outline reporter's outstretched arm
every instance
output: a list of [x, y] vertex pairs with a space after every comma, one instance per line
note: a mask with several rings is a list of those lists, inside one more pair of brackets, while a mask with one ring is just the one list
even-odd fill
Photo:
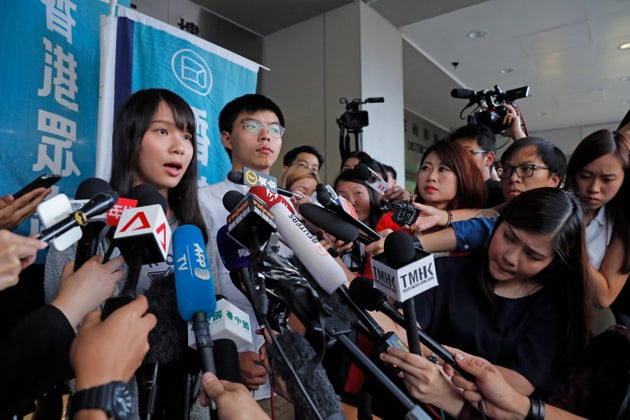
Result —
[[[83, 321], [71, 348], [70, 357], [76, 376], [76, 392], [116, 381], [128, 382], [141, 363], [149, 348], [148, 335], [157, 323], [155, 315], [146, 313], [149, 304], [144, 296], [140, 295], [132, 302], [114, 311], [106, 320], [101, 321], [101, 311], [95, 311], [87, 315]], [[72, 419], [103, 419], [107, 418], [103, 410], [79, 410]]]
[[[455, 358], [459, 367], [473, 375], [477, 379], [474, 383], [467, 380], [457, 373], [452, 378], [452, 383], [463, 389], [463, 397], [474, 405], [481, 401], [488, 417], [495, 418], [522, 420], [527, 417], [531, 407], [530, 398], [521, 394], [508, 384], [501, 374], [498, 368], [483, 358], [471, 355], [460, 351], [455, 351]], [[544, 403], [546, 413], [545, 420], [577, 420], [583, 418]]]

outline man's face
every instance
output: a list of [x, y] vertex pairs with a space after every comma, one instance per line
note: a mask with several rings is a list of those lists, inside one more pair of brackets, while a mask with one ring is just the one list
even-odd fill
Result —
[[458, 144], [471, 153], [474, 161], [476, 165], [480, 171], [485, 181], [490, 177], [490, 167], [494, 160], [494, 152], [483, 152], [476, 139], [472, 138], [460, 138], [455, 140]]
[[[243, 167], [248, 167], [264, 173], [269, 173], [270, 169], [276, 161], [279, 155], [282, 144], [282, 137], [271, 135], [267, 127], [271, 124], [279, 124], [279, 120], [274, 112], [266, 110], [252, 113], [242, 112], [238, 115], [234, 122], [231, 132], [223, 131], [221, 137], [224, 147], [231, 150], [233, 170], [238, 170], [242, 171]], [[256, 122], [264, 124], [258, 133], [253, 132], [252, 127], [257, 125]]]
[[297, 156], [291, 165], [291, 167], [304, 167], [309, 169], [318, 175], [319, 167], [319, 162], [318, 157], [310, 153], [304, 152], [300, 152]]

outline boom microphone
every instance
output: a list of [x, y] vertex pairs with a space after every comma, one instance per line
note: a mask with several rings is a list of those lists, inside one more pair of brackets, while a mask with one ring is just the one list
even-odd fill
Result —
[[290, 204], [277, 194], [263, 187], [255, 186], [250, 189], [250, 192], [260, 198], [268, 207], [275, 218], [277, 231], [320, 286], [328, 293], [332, 293], [340, 286], [345, 283], [346, 276], [344, 271], [319, 242], [290, 210]]
[[299, 387], [285, 362], [280, 356], [278, 347], [289, 350], [286, 354], [291, 365], [298, 370], [300, 379], [307, 392], [319, 410], [321, 418], [329, 420], [341, 420], [345, 419], [340, 402], [328, 378], [324, 369], [319, 362], [314, 365], [313, 360], [316, 356], [314, 351], [304, 337], [296, 332], [286, 330], [277, 336], [277, 340], [268, 349], [268, 353], [273, 372], [277, 374], [285, 381], [287, 390], [296, 408], [296, 413], [300, 413], [300, 418], [308, 420], [319, 418], [311, 409], [303, 394], [299, 391]]
[[216, 308], [216, 299], [213, 282], [208, 259], [202, 234], [199, 228], [193, 225], [182, 225], [176, 229], [173, 235], [173, 252], [176, 290], [178, 311], [183, 319], [188, 322], [192, 322], [196, 340], [198, 352], [201, 358], [203, 372], [209, 371], [216, 374], [216, 370], [213, 353], [213, 345], [208, 322], [208, 318], [213, 316]]

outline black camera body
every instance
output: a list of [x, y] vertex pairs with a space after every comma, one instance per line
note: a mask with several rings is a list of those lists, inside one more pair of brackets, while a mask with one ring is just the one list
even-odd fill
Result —
[[401, 226], [410, 225], [415, 222], [420, 212], [412, 203], [405, 201], [392, 201], [387, 204], [388, 208], [393, 212], [392, 219], [394, 222]]
[[503, 92], [499, 86], [495, 85], [493, 90], [488, 90], [474, 91], [466, 89], [452, 89], [451, 96], [455, 98], [469, 99], [469, 103], [464, 108], [462, 112], [471, 105], [477, 105], [479, 109], [467, 116], [467, 121], [468, 125], [484, 125], [490, 128], [495, 134], [499, 134], [505, 131], [508, 127], [508, 125], [503, 124], [503, 120], [508, 113], [508, 110], [505, 104], [510, 104], [516, 100], [522, 98], [527, 97], [529, 93], [529, 87], [525, 86]]

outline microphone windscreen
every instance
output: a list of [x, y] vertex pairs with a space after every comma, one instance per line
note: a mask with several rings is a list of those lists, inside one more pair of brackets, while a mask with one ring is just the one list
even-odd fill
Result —
[[147, 312], [152, 313], [156, 316], [157, 322], [155, 328], [149, 333], [148, 340], [151, 347], [145, 357], [145, 363], [167, 363], [179, 359], [184, 350], [187, 346], [187, 325], [179, 315], [177, 308], [177, 302], [174, 276], [170, 274], [165, 276], [153, 279], [149, 288], [145, 294], [149, 304]]
[[235, 342], [229, 339], [218, 339], [213, 341], [213, 352], [216, 362], [216, 374], [219, 379], [238, 383], [242, 383], [240, 372], [240, 366], [237, 348]]
[[[321, 417], [327, 419], [344, 419], [343, 412], [340, 402], [321, 364], [317, 363], [311, 373], [300, 368], [312, 362], [312, 359], [316, 356], [314, 351], [304, 337], [296, 332], [286, 330], [276, 337], [290, 363], [299, 373], [300, 379], [315, 405], [319, 410]], [[307, 420], [318, 418], [311, 409], [306, 399], [302, 393], [296, 381], [281, 356], [275, 342], [267, 348], [273, 372], [281, 377], [286, 383], [287, 390], [296, 408], [296, 412], [300, 414], [300, 418]]]
[[373, 280], [363, 275], [352, 280], [349, 287], [349, 292], [351, 299], [357, 303], [361, 307], [369, 311], [374, 311], [378, 310], [386, 299], [386, 295], [382, 292], [374, 288]]
[[222, 199], [223, 205], [226, 210], [231, 213], [235, 208], [238, 203], [245, 197], [241, 192], [234, 190], [226, 192]]
[[185, 321], [192, 321], [193, 315], [198, 312], [204, 312], [208, 317], [212, 317], [216, 308], [216, 300], [210, 264], [208, 259], [202, 234], [199, 228], [193, 225], [182, 225], [175, 230], [172, 240], [176, 291], [179, 313]]
[[243, 181], [243, 173], [239, 171], [229, 171], [227, 175], [228, 180], [229, 180], [234, 183], [241, 184]]
[[312, 203], [304, 203], [299, 206], [300, 214], [311, 223], [337, 238], [346, 242], [352, 242], [356, 240], [359, 233], [358, 228], [344, 221], [335, 213]]
[[79, 200], [86, 199], [91, 199], [98, 194], [102, 192], [112, 195], [114, 192], [110, 184], [106, 181], [100, 178], [92, 177], [93, 178], [88, 178], [81, 182], [77, 188], [75, 196], [75, 199]]
[[227, 234], [227, 225], [223, 225], [217, 232], [217, 247], [222, 261], [228, 271], [234, 272], [246, 267], [249, 265], [249, 251], [238, 243]]
[[368, 167], [368, 166], [363, 163], [358, 163], [353, 169], [355, 174], [359, 179], [363, 180], [367, 180], [371, 177], [371, 173]]
[[385, 238], [384, 247], [384, 252], [389, 266], [396, 269], [412, 262], [415, 257], [415, 249], [412, 236], [403, 231], [396, 231], [391, 233]]
[[138, 201], [136, 207], [140, 207], [152, 205], [156, 204], [160, 204], [165, 214], [167, 211], [167, 204], [166, 200], [164, 196], [158, 192], [156, 188], [149, 184], [140, 184], [132, 189], [129, 193], [127, 198], [134, 199]]

